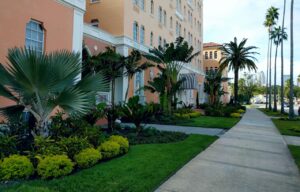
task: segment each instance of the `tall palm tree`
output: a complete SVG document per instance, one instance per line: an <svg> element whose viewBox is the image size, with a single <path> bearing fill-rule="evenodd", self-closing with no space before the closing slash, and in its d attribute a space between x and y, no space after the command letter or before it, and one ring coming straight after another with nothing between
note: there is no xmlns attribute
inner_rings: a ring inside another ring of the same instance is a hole
<svg viewBox="0 0 300 192"><path fill-rule="evenodd" d="M277 57L278 49L279 45L283 43L284 40L287 40L287 33L279 26L280 27L276 27L271 31L271 35L270 37L273 41L274 45L276 46L275 50L275 54L274 71L274 106L273 111L276 112L277 112L277 86L276 82L277 78Z"/></svg>
<svg viewBox="0 0 300 192"><path fill-rule="evenodd" d="M221 48L222 53L223 51L223 56L220 62L221 63L220 68L220 70L224 70L227 66L229 70L234 70L234 102L236 106L238 102L238 87L239 71L242 70L246 69L251 70L257 70L257 66L256 66L255 62L257 59L253 56L258 53L253 50L258 48L254 46L250 46L246 47L247 39L243 39L240 43L237 42L237 38L235 36L234 40L229 43L224 44Z"/></svg>
<svg viewBox="0 0 300 192"><path fill-rule="evenodd" d="M43 136L48 136L48 122L51 116L58 108L61 109L69 115L84 115L93 107L95 100L95 95L97 91L104 91L108 89L107 84L101 73L89 74L78 81L78 77L81 72L81 66L80 55L65 51L55 52L48 54L43 53L41 54L37 53L33 50L15 48L8 51L8 66L0 65L0 95L14 102L13 105L0 109L0 111L10 110L16 108L30 112L36 120L36 127L32 133Z"/></svg>
<svg viewBox="0 0 300 192"><path fill-rule="evenodd" d="M283 78L284 74L284 45L282 41L281 46L281 91L280 95L281 101L281 114L284 114L285 113L284 108L284 76ZM283 18L282 21L282 33L284 33L285 23L286 4L286 0L284 0Z"/></svg>
<svg viewBox="0 0 300 192"><path fill-rule="evenodd" d="M271 67L272 60L271 62L272 54L272 41L270 37L272 28L276 23L276 20L277 22L279 15L278 10L279 9L272 6L267 11L266 18L264 24L264 26L268 28L269 40L269 45L268 49L269 57L269 62L268 66L269 72L268 78L269 76L269 91L267 91L269 94L269 98L268 96L269 102L269 110L273 109L272 108L271 103L272 83L271 76L272 72Z"/></svg>
<svg viewBox="0 0 300 192"><path fill-rule="evenodd" d="M293 88L294 90L293 75L294 55L294 45L293 30L294 24L293 26L294 8L294 0L291 0L291 4L290 27L291 44L290 45L291 49L290 62L290 86L289 103L289 118L292 119L293 119L295 115L294 112L294 93Z"/></svg>
<svg viewBox="0 0 300 192"><path fill-rule="evenodd" d="M149 50L150 54L145 55L146 58L156 63L161 72L165 74L167 78L166 83L166 93L168 97L168 113L171 113L172 107L172 100L173 96L172 91L172 86L177 85L178 77L181 70L183 66L191 62L193 58L200 54L200 52L194 52L194 48L187 43L182 37L178 37L175 42L168 44L164 45L164 47L158 46L160 47Z"/></svg>

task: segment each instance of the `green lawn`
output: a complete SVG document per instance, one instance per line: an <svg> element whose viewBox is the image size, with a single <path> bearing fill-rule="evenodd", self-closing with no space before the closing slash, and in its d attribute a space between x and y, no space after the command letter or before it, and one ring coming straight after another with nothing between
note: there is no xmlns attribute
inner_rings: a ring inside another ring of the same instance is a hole
<svg viewBox="0 0 300 192"><path fill-rule="evenodd" d="M206 148L218 138L216 137L196 135L192 135L183 141L175 143L163 144L153 144L132 146L128 154L122 157L103 163L101 163L92 168L84 170L73 175L58 179L47 181L39 180L31 181L4 188L4 186L0 186L0 191L39 192L39 191L44 192L54 191L65 192L71 191L76 192L99 192L120 192L118 191L143 192L152 191L190 160Z"/></svg>
<svg viewBox="0 0 300 192"><path fill-rule="evenodd" d="M299 136L300 136L300 120L296 121L283 120L279 119L272 119L272 120L278 129L281 133L282 135Z"/></svg>
<svg viewBox="0 0 300 192"><path fill-rule="evenodd" d="M288 146L290 150L290 151L293 156L295 160L295 162L297 165L300 171L300 146L294 146L290 145Z"/></svg>
<svg viewBox="0 0 300 192"><path fill-rule="evenodd" d="M240 121L240 118L219 117L204 116L200 116L200 117L189 119L188 121L184 122L180 122L175 125L186 126L196 127L213 128L218 128L229 129L231 128Z"/></svg>
<svg viewBox="0 0 300 192"><path fill-rule="evenodd" d="M279 112L281 111L275 112L271 110L271 111L267 109L261 108L258 109L268 116L275 117L287 117L287 116L285 113L284 115Z"/></svg>

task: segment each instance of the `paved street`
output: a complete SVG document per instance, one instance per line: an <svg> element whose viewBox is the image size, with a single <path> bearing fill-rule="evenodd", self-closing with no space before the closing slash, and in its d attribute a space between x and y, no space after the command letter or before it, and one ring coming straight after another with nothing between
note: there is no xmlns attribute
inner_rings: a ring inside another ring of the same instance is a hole
<svg viewBox="0 0 300 192"><path fill-rule="evenodd" d="M257 109L248 109L242 120L237 125L227 132L218 140L207 149L193 159L168 180L157 189L157 192L299 192L300 188L300 179L298 170L283 138L269 118Z"/></svg>

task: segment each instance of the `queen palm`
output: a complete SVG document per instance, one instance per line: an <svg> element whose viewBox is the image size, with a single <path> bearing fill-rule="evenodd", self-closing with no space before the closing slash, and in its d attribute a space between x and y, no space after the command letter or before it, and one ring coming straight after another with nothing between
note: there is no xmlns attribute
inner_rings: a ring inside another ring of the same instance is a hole
<svg viewBox="0 0 300 192"><path fill-rule="evenodd" d="M257 59L253 56L258 53L253 50L257 49L257 47L253 46L246 46L247 40L248 39L244 39L239 43L237 42L237 38L235 36L234 40L229 43L225 43L221 48L221 49L223 56L220 62L221 63L220 68L220 70L225 70L223 69L227 68L234 71L234 102L236 106L238 102L238 87L239 71L246 69L251 70L257 70L257 66L256 66L255 62Z"/></svg>
<svg viewBox="0 0 300 192"><path fill-rule="evenodd" d="M276 20L277 22L279 15L278 10L279 9L272 6L267 11L266 18L264 24L264 26L268 28L269 39L267 40L269 41L268 46L268 64L267 68L268 68L269 75L267 75L267 80L269 80L269 84L267 93L269 93L269 98L268 96L269 101L265 103L269 103L269 110L273 109L272 108L271 103L271 90L272 84L271 75L272 73L271 66L272 60L271 62L272 54L272 41L270 37L272 28L276 23Z"/></svg>
<svg viewBox="0 0 300 192"><path fill-rule="evenodd" d="M278 49L279 45L283 43L284 40L287 40L287 33L279 26L280 27L276 27L271 31L271 35L270 37L273 41L274 45L276 46L275 51L274 71L274 106L273 111L276 112L277 112L277 87L276 83L277 77L277 57Z"/></svg>
<svg viewBox="0 0 300 192"><path fill-rule="evenodd" d="M10 106L0 109L2 112L16 108L30 112L36 120L36 126L32 133L47 137L48 131L48 122L52 114L59 108L71 116L78 116L86 114L93 106L95 99L95 95L97 91L105 91L107 88L107 84L101 73L90 74L79 80L78 78L81 72L81 66L80 55L65 51L55 52L48 54L39 54L32 50L15 48L8 51L8 65L0 65L0 95L5 97L14 103Z"/></svg>
<svg viewBox="0 0 300 192"><path fill-rule="evenodd" d="M281 46L281 91L280 95L281 99L281 114L284 114L285 113L284 108L284 76L283 78L284 74L284 44L282 41ZM286 4L286 0L284 0L283 18L282 21L282 33L284 33L285 25L285 20Z"/></svg>
<svg viewBox="0 0 300 192"><path fill-rule="evenodd" d="M289 103L289 118L292 119L293 119L295 115L294 112L294 103L293 101L294 97L294 93L293 74L294 56L294 47L293 30L293 26L294 8L294 0L291 0L291 10L290 29L291 43L290 45L291 49L290 62L290 86Z"/></svg>

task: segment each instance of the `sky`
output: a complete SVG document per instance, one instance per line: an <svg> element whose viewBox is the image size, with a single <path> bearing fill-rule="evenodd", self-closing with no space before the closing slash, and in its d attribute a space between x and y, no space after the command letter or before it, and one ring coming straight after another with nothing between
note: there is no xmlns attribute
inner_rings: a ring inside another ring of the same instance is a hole
<svg viewBox="0 0 300 192"><path fill-rule="evenodd" d="M264 71L266 74L267 58L268 35L267 30L263 25L267 9L272 6L279 8L280 18L277 25L282 25L283 5L284 0L204 0L204 42L214 42L222 44L232 41L236 36L240 42L244 38L248 39L247 46L254 46L258 47L259 55L256 56L258 60L257 63L258 71ZM294 73L295 79L300 73L300 0L295 0L294 9ZM285 48L284 49L284 74L289 74L290 66L290 42L289 40L284 43ZM291 0L287 0L287 5L285 25L288 35L290 35L290 8ZM280 67L281 63L280 54L280 47L277 63L277 71L278 83L280 78ZM274 62L275 58L272 58L272 69L274 69ZM233 76L232 72L228 75ZM273 57L275 54L274 50Z"/></svg>

